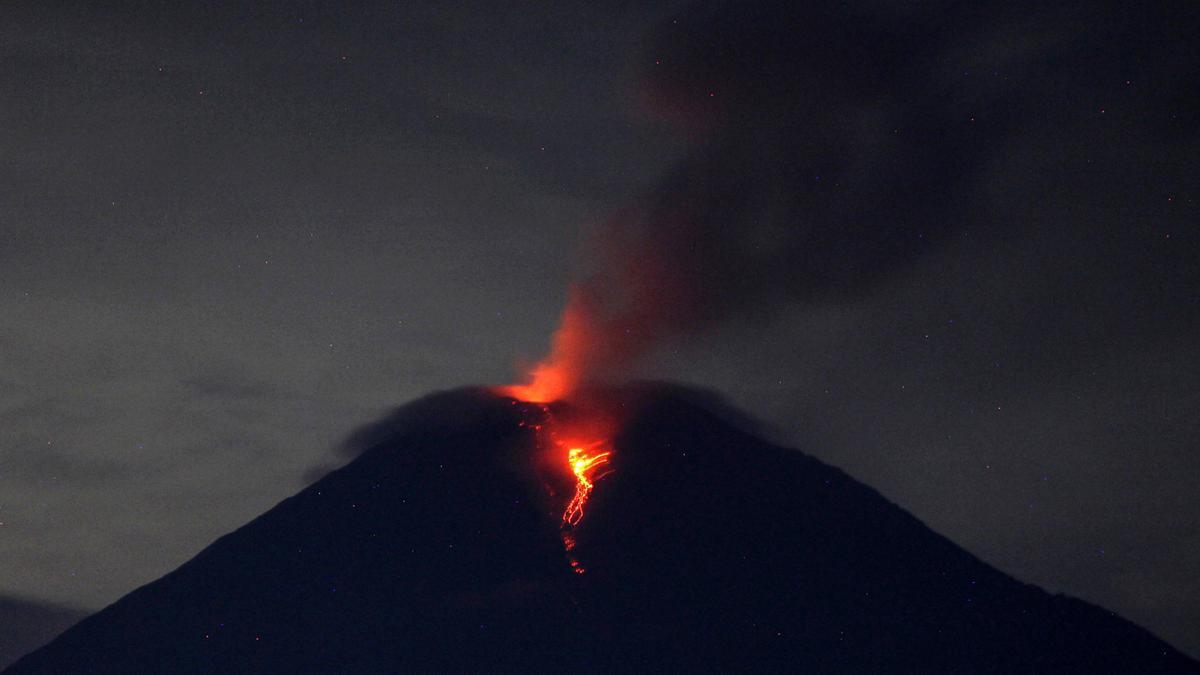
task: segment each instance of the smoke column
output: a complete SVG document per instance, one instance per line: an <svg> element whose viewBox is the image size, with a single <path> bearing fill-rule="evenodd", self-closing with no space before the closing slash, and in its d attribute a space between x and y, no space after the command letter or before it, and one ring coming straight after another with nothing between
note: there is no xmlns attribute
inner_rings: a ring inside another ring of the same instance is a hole
<svg viewBox="0 0 1200 675"><path fill-rule="evenodd" d="M936 41L897 37L918 34L876 9L856 16L852 10L814 3L696 6L659 26L639 60L638 109L685 135L691 145L684 159L658 185L609 218L590 252L595 272L573 285L548 357L531 369L527 383L508 389L517 398L539 401L557 400L593 378L612 379L654 346L722 321L769 319L780 307L817 298L853 296L921 255L950 231L946 199L937 194L964 174L966 139L947 118L952 112L940 103L943 94L927 75L938 49Z"/></svg>

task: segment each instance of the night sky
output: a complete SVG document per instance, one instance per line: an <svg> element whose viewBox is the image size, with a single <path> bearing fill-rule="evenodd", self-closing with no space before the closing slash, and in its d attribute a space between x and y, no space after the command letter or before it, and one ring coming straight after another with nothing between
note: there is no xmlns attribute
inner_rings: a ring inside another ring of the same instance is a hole
<svg viewBox="0 0 1200 675"><path fill-rule="evenodd" d="M849 472L980 558L1023 580L1113 609L1193 655L1200 655L1200 241L1200 109L1192 98L1200 71L1200 11L1194 3L1080 4L842 2L807 6L616 3L241 3L224 0L181 8L171 3L3 3L0 15L0 599L17 623L30 605L93 610L158 577L346 459L342 439L391 408L439 388L509 382L545 351L572 280L601 277L621 258L662 264L687 292L637 352L605 377L670 379L710 387L770 425L775 436ZM637 248L602 247L618 225L636 232Z"/></svg>

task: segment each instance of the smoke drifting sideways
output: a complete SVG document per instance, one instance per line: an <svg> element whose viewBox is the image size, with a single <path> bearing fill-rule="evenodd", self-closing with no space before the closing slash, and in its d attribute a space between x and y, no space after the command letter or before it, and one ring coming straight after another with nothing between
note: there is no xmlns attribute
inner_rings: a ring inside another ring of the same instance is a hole
<svg viewBox="0 0 1200 675"><path fill-rule="evenodd" d="M660 183L608 218L587 253L591 271L574 283L548 357L530 369L528 382L506 391L522 400L556 401L598 376L611 380L654 346L726 320L764 320L791 303L859 295L945 239L955 226L946 197L976 150L949 120L956 114L940 103L945 95L928 75L945 36L914 17L908 25L894 16L856 15L833 3L695 5L662 24L651 36L640 62L636 110L672 127L691 143L684 159Z"/></svg>

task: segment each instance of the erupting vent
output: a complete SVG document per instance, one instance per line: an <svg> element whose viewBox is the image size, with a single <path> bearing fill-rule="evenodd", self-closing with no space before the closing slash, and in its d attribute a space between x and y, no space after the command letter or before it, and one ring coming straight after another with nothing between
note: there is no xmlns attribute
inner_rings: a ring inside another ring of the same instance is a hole
<svg viewBox="0 0 1200 675"><path fill-rule="evenodd" d="M572 552L576 545L575 531L584 518L584 509L597 482L611 471L611 440L615 424L602 412L574 407L568 420L557 420L549 404L570 398L586 379L585 364L596 364L595 356L606 353L596 317L579 289L573 289L552 341L551 352L540 362L530 368L525 383L499 387L498 393L538 407L542 413L539 421L530 425L538 435L538 445L552 453L556 464L561 461L575 479L574 494L565 507L561 519L562 539L574 571L582 574L584 570Z"/></svg>

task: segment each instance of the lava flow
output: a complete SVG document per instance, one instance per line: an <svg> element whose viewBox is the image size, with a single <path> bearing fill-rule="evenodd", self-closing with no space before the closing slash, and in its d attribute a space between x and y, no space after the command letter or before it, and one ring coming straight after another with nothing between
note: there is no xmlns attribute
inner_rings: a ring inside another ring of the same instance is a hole
<svg viewBox="0 0 1200 675"><path fill-rule="evenodd" d="M521 423L535 432L539 451L549 453L555 467L568 470L574 481L574 492L560 517L560 533L573 572L581 574L585 571L573 552L577 542L575 534L584 517L584 509L598 480L610 474L612 452L609 440L611 426L606 416L598 412L587 414L573 408L565 420L558 417L547 403L534 403L530 411L536 410L536 419ZM553 495L555 491L547 484L548 491Z"/></svg>
<svg viewBox="0 0 1200 675"><path fill-rule="evenodd" d="M579 447L573 447L568 450L568 461L576 478L576 484L574 496L564 511L562 518L564 526L577 526L583 517L583 508L594 486L592 475L598 467L607 464L612 452L606 451L598 451L604 444L599 441L592 444L591 452Z"/></svg>
<svg viewBox="0 0 1200 675"><path fill-rule="evenodd" d="M574 493L564 508L560 520L560 533L573 572L581 574L585 571L573 552L576 546L576 532L584 517L584 509L598 481L611 472L611 423L603 413L572 407L562 420L552 410L550 404L544 402L523 400L532 404L528 409L535 417L521 424L535 431L539 452L548 454L556 471L567 470L574 480ZM517 387L506 387L501 392L523 401L515 395ZM554 490L547 485L549 492L554 495Z"/></svg>
<svg viewBox="0 0 1200 675"><path fill-rule="evenodd" d="M538 421L528 423L537 434L539 448L550 452L555 466L569 471L574 480L574 494L562 512L560 527L562 539L575 573L583 573L584 569L571 551L576 547L575 532L583 520L585 507L598 481L611 471L611 440L615 425L608 415L598 409L585 406L571 405L561 419L551 409L551 404L571 398L586 377L588 365L595 366L606 350L593 309L579 288L573 288L553 338L550 353L530 369L526 383L497 388L498 393L532 405L539 412Z"/></svg>

